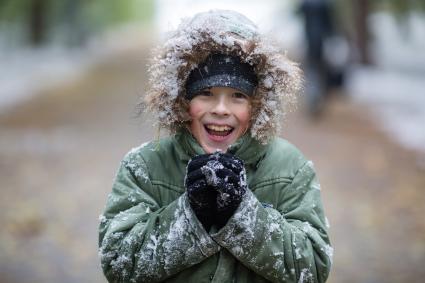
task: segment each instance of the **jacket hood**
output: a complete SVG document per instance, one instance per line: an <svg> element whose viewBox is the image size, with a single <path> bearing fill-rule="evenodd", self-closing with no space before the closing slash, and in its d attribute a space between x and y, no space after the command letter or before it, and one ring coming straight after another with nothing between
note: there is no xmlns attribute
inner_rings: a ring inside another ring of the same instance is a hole
<svg viewBox="0 0 425 283"><path fill-rule="evenodd" d="M258 79L258 85L255 91L253 102L253 109L250 132L253 138L265 143L276 134L279 128L279 123L288 107L295 104L297 94L301 86L301 73L298 65L287 58L285 53L276 45L258 32L256 25L244 16L234 11L220 10L214 10L197 14L191 18L183 20L176 30L170 34L164 45L155 49L153 58L149 68L149 88L144 100L146 110L155 115L159 125L175 132L189 121L187 100L185 102L185 84L190 72L206 59L210 53L221 53L239 56L243 62L249 63L253 66Z"/></svg>

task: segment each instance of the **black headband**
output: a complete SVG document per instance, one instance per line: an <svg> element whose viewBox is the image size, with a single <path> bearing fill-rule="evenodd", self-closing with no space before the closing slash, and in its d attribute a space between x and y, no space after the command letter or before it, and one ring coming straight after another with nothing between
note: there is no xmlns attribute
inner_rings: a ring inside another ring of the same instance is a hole
<svg viewBox="0 0 425 283"><path fill-rule="evenodd" d="M253 95L255 88L257 85L257 78L253 68L250 64L241 62L240 57L216 53L213 53L207 57L207 59L191 72L186 82L186 93L185 98L190 100L203 89L211 87L231 87L237 89L250 96Z"/></svg>

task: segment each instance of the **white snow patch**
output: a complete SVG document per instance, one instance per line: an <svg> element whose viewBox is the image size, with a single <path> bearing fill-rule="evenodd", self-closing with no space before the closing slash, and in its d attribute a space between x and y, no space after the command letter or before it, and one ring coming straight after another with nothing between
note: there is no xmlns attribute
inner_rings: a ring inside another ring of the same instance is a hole
<svg viewBox="0 0 425 283"><path fill-rule="evenodd" d="M135 160L135 155L137 151L137 150L132 149L134 150L130 151L122 161L125 166L126 167L133 172L136 177L140 178L146 183L150 181L149 176L146 169L144 168L145 164L141 163L137 160Z"/></svg>
<svg viewBox="0 0 425 283"><path fill-rule="evenodd" d="M302 258L301 253L300 255L300 250L297 246L296 248L296 244L294 242L294 247L295 257L297 260Z"/></svg>
<svg viewBox="0 0 425 283"><path fill-rule="evenodd" d="M255 240L255 232L257 216L258 207L254 196L250 195L251 194L248 190L245 196L245 199L243 199L240 208L236 212L233 217L233 221L232 225L242 228L242 231L236 235L233 235L233 237L226 237L226 241L228 241L229 246L232 252L236 255L242 256L247 252L249 253ZM226 228L229 232L234 230L235 226Z"/></svg>
<svg viewBox="0 0 425 283"><path fill-rule="evenodd" d="M116 259L111 261L110 264L111 267L114 273L119 274L120 274L124 277L126 277L128 274L128 268L126 265L132 264L131 259L131 258L126 255L121 255Z"/></svg>
<svg viewBox="0 0 425 283"><path fill-rule="evenodd" d="M150 145L151 141L146 141L148 142L145 142L138 146L133 148L129 151L129 154L134 154L138 152L142 149L148 145Z"/></svg>
<svg viewBox="0 0 425 283"><path fill-rule="evenodd" d="M356 67L352 72L348 87L355 100L372 105L371 113L377 120L382 129L388 133L391 138L406 148L416 150L425 153L425 95L423 95L425 87L425 76L415 75L401 71L387 70L375 68Z"/></svg>
<svg viewBox="0 0 425 283"><path fill-rule="evenodd" d="M374 67L365 67L355 66L351 69L346 88L355 100L370 105L371 112L382 129L387 132L392 139L406 148L425 154L425 97L424 93L425 85L425 37L425 17L423 13L411 12L401 21L388 13L383 12L372 14L369 18L373 41L370 48L374 59Z"/></svg>
<svg viewBox="0 0 425 283"><path fill-rule="evenodd" d="M332 264L333 260L333 256L334 252L333 246L332 248L330 245L325 245L325 247L320 249L325 252L325 253L329 258Z"/></svg>
<svg viewBox="0 0 425 283"><path fill-rule="evenodd" d="M314 189L321 191L319 190L321 190L321 186L318 182L314 182L311 187Z"/></svg>
<svg viewBox="0 0 425 283"><path fill-rule="evenodd" d="M220 183L220 178L215 174L217 174L217 170L222 169L225 167L217 160L211 160L207 162L207 164L202 167L201 166L201 170L206 179L207 184L212 186L216 186Z"/></svg>
<svg viewBox="0 0 425 283"><path fill-rule="evenodd" d="M330 224L330 223L327 217L325 217L325 224L328 229L331 227Z"/></svg>
<svg viewBox="0 0 425 283"><path fill-rule="evenodd" d="M303 222L302 230L307 234L309 234L313 232L314 230L312 226L309 222Z"/></svg>
<svg viewBox="0 0 425 283"><path fill-rule="evenodd" d="M107 222L107 218L102 214L100 215L99 216L99 221L102 225L103 224Z"/></svg>
<svg viewBox="0 0 425 283"><path fill-rule="evenodd" d="M264 86L267 88L271 88L273 85L273 78L271 76L267 76L264 80Z"/></svg>
<svg viewBox="0 0 425 283"><path fill-rule="evenodd" d="M301 270L300 277L298 283L310 282L314 282L313 275L309 269L305 268Z"/></svg>
<svg viewBox="0 0 425 283"><path fill-rule="evenodd" d="M149 249L151 249L153 253L153 256L156 256L157 249L159 240L158 239L155 235L150 235L150 241L146 247Z"/></svg>

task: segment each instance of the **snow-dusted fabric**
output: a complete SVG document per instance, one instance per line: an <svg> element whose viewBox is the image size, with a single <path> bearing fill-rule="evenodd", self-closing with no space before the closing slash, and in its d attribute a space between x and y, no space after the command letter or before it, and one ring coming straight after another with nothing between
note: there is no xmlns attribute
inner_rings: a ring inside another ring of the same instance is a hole
<svg viewBox="0 0 425 283"><path fill-rule="evenodd" d="M184 186L184 179L187 163L194 155L203 154L202 148L186 130L173 136L135 148L126 155L118 172L104 212L100 219L99 253L104 273L110 282L233 282L237 283L260 282L325 282L331 265L332 251L327 233L327 228L320 197L320 186L316 178L312 163L306 160L297 149L284 140L277 138L264 145L246 135L228 150L244 161L248 188L239 207L221 230L214 227L207 233L190 208Z"/></svg>
<svg viewBox="0 0 425 283"><path fill-rule="evenodd" d="M216 53L215 53L210 55L207 59L191 71L185 85L186 91L185 98L190 100L203 89L211 87L231 87L240 90L250 97L253 93L257 84L257 78L252 66L247 63L242 63L239 57Z"/></svg>
<svg viewBox="0 0 425 283"><path fill-rule="evenodd" d="M240 57L242 61L253 66L258 78L258 86L255 92L256 100L250 133L256 140L266 143L277 133L282 117L287 109L296 102L296 96L301 86L301 79L300 70L296 64L287 58L285 53L275 44L259 33L255 24L241 14L231 11L217 10L197 14L192 18L185 19L175 31L171 33L164 45L156 49L154 58L149 69L150 77L150 86L144 101L150 114L154 113L160 126L168 129L172 132L176 132L188 119L183 100L186 91L185 84L190 72L206 59L212 53L222 53Z"/></svg>

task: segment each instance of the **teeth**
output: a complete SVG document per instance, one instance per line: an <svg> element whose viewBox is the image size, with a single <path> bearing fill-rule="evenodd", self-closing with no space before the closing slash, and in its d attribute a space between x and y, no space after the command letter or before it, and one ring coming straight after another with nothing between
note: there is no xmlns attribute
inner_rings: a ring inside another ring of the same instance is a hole
<svg viewBox="0 0 425 283"><path fill-rule="evenodd" d="M225 125L221 126L217 125L206 125L207 128L211 130L218 131L228 131L232 129L231 127Z"/></svg>

